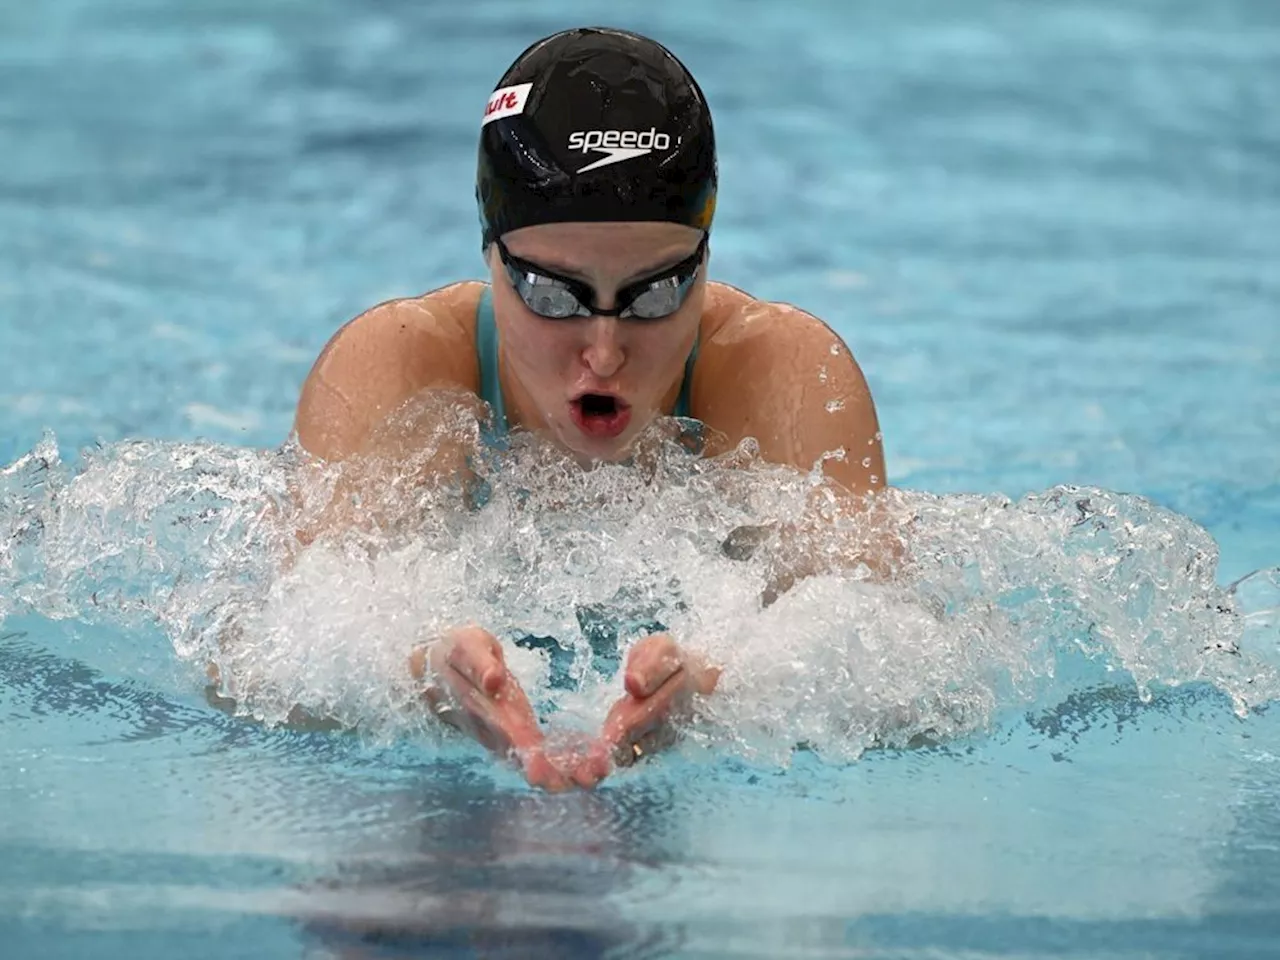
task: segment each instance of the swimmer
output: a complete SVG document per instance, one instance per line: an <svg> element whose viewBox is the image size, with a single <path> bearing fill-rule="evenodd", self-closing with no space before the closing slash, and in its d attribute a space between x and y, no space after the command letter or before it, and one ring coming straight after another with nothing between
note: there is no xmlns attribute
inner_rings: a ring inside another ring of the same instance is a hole
<svg viewBox="0 0 1280 960"><path fill-rule="evenodd" d="M711 456L754 437L762 460L809 471L820 463L827 482L849 504L869 503L887 481L874 403L862 373L845 344L824 322L792 306L761 301L709 278L710 235L717 194L717 160L711 116L699 85L672 53L652 39L613 29L571 29L529 46L503 75L482 111L476 189L488 281L456 283L420 297L385 302L349 322L325 347L302 388L294 430L302 449L323 463L403 456L414 431L378 429L410 401L433 392L464 405L488 404L495 440L508 431L533 431L583 464L626 460L640 434L663 416L689 417L706 425ZM617 765L631 763L671 741L671 722L716 689L720 670L668 633L651 635L634 644L625 667L625 695L613 706L596 740L573 752L552 751L489 625L462 625L412 652L408 668L441 718L520 766L529 783L551 790L594 786ZM440 452L430 467L443 480L465 469L467 451ZM882 564L871 544L853 563Z"/></svg>

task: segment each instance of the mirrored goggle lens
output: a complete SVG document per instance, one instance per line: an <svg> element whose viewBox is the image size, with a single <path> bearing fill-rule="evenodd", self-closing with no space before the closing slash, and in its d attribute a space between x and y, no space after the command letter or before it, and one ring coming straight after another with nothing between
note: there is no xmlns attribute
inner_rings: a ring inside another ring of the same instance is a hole
<svg viewBox="0 0 1280 960"><path fill-rule="evenodd" d="M650 282L623 303L619 310L602 310L582 301L569 284L559 279L522 269L511 263L506 263L507 272L514 288L528 308L537 315L550 319L566 319L574 317L589 317L597 314L618 316L624 319L658 320L671 316L681 307L696 278L699 266L686 276L676 275Z"/></svg>
<svg viewBox="0 0 1280 960"><path fill-rule="evenodd" d="M675 313L681 306L693 281L692 277L684 279L674 277L653 283L639 293L621 313L621 317L635 317L641 319L662 319Z"/></svg>
<svg viewBox="0 0 1280 960"><path fill-rule="evenodd" d="M537 315L550 319L564 319L579 315L585 315L582 306L574 294L558 281L509 269L509 274L515 289L528 308Z"/></svg>

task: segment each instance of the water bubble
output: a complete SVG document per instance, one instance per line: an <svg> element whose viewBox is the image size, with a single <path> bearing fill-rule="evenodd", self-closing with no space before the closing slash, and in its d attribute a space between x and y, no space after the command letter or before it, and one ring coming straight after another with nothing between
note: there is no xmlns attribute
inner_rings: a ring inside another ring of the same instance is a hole
<svg viewBox="0 0 1280 960"><path fill-rule="evenodd" d="M840 399L833 399L826 402L825 408L828 413L835 413L845 408L845 402Z"/></svg>
<svg viewBox="0 0 1280 960"><path fill-rule="evenodd" d="M867 468L871 467L872 463L872 459L869 457L864 457L861 462L862 467Z"/></svg>
<svg viewBox="0 0 1280 960"><path fill-rule="evenodd" d="M553 706L556 720L597 726L622 688L616 667L637 637L660 628L724 666L722 689L706 701L696 737L720 750L784 762L799 741L830 757L851 759L870 747L949 737L981 729L1004 711L1056 704L1081 690L1124 684L1141 693L1190 681L1214 684L1243 711L1280 696L1275 664L1260 652L1277 648L1278 580L1256 577L1231 590L1216 585L1217 546L1201 527L1140 497L1061 486L1019 499L878 489L875 521L862 511L841 512L841 499L811 474L764 463L750 444L721 458L699 458L672 433L657 429L639 445L636 461L584 470L537 438L513 434L509 449L480 456L474 490L420 484L423 463L326 466L308 462L295 451L254 451L204 444L124 443L100 447L72 466L57 461L56 444L44 444L0 472L0 594L7 614L30 613L118 625L140 636L159 633L171 657L198 669L214 662L242 714L282 721L295 705L365 730L437 736L405 667L413 647L461 623L478 623L502 637L512 669L536 703ZM873 521L902 535L911 575L881 583L844 558L857 557ZM293 532L347 505L352 483L364 494L356 526L299 550ZM474 436L476 423L459 420L422 444L426 453ZM107 665L117 673L143 670L147 654ZM87 644L67 653L86 658L122 655Z"/></svg>

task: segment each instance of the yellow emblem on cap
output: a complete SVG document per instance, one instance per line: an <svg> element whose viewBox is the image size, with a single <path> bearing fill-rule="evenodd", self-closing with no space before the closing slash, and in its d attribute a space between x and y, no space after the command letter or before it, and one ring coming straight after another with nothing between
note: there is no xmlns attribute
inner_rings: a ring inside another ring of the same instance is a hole
<svg viewBox="0 0 1280 960"><path fill-rule="evenodd" d="M712 187L708 191L701 208L693 219L693 225L699 229L706 230L710 227L715 213L717 191Z"/></svg>

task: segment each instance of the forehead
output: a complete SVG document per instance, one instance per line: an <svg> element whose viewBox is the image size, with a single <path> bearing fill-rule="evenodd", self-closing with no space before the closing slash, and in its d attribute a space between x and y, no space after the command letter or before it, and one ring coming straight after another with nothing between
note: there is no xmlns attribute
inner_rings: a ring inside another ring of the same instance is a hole
<svg viewBox="0 0 1280 960"><path fill-rule="evenodd" d="M573 223L537 225L513 231L502 238L513 255L563 273L585 277L633 277L679 262L691 254L701 240L701 231L681 224L645 223Z"/></svg>

